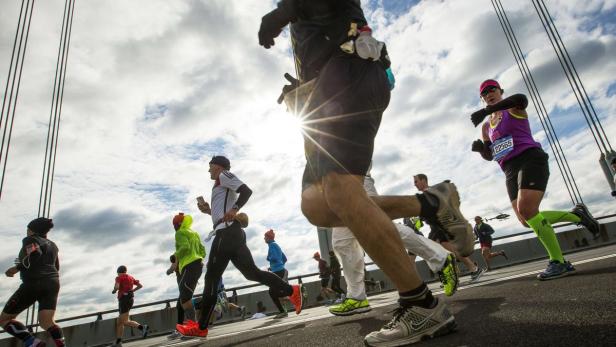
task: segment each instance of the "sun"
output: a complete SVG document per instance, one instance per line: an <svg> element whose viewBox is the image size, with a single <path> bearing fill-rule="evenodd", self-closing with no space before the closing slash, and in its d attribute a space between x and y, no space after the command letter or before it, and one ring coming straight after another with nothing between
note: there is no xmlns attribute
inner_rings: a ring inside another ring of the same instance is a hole
<svg viewBox="0 0 616 347"><path fill-rule="evenodd" d="M275 109L268 113L263 122L258 125L261 134L263 134L255 144L262 153L273 154L285 154L289 156L303 156L303 139L302 135L303 123L301 118L291 113L285 112L280 106L280 109Z"/></svg>

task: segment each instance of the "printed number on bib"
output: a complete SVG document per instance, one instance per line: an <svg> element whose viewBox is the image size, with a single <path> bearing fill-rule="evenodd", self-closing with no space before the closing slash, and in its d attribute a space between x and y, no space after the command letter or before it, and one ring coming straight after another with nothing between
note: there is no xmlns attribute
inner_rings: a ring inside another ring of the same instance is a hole
<svg viewBox="0 0 616 347"><path fill-rule="evenodd" d="M498 161L504 158L508 154L513 151L514 147L512 136L504 137L496 140L492 145L492 152L494 161Z"/></svg>

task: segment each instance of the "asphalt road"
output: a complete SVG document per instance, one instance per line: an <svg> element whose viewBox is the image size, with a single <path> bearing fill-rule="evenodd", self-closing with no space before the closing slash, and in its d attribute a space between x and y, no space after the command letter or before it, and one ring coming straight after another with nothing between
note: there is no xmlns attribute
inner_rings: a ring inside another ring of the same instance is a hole
<svg viewBox="0 0 616 347"><path fill-rule="evenodd" d="M576 274L560 279L542 282L535 279L536 274L545 268L547 261L532 262L500 269L487 273L476 284L468 284L468 277L462 278L462 286L453 297L447 298L440 293L436 284L429 285L439 297L447 302L455 316L458 328L455 333L422 342L418 345L429 346L616 346L616 244L566 256L577 268ZM171 345L164 336L123 344L130 347L163 346L357 346L363 345L363 336L379 328L391 318L389 312L395 307L396 293L387 293L369 297L373 310L368 313L346 317L335 317L330 315L325 307L306 309L298 317L294 314L283 320L274 320L270 318L213 326L206 340L177 341Z"/></svg>

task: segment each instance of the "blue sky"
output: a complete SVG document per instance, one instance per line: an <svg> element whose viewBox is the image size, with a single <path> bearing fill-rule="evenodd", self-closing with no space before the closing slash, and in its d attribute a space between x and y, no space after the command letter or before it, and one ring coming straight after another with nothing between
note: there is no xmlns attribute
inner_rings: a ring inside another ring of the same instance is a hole
<svg viewBox="0 0 616 347"><path fill-rule="evenodd" d="M115 307L115 298L108 293L118 265L123 264L149 288L138 296L139 303L175 296L176 281L164 275L169 255L174 251L171 217L180 210L195 215L195 228L204 238L212 227L211 220L196 209L195 198L202 195L209 200L212 182L206 170L210 156L223 153L231 158L232 170L255 191L245 210L252 217L247 239L258 266L266 269L266 248L261 235L269 228L276 230L278 242L285 251L291 276L317 270L311 256L318 247L316 231L299 212L300 184L304 163L302 141L296 119L275 102L285 81L282 74L293 70L286 30L270 51L259 47L256 40L260 17L274 7L274 1L248 0L122 1L77 2L66 85L52 211L57 226L49 236L59 244L63 266L59 316ZM397 83L376 140L373 173L380 194L415 194L411 176L422 171L434 182L450 178L460 187L466 217L511 212L500 168L470 152L470 143L481 135L467 117L482 105L476 88L486 78L498 78L507 93L527 93L490 2L482 0L451 1L361 1L376 37L387 42ZM63 6L60 0L36 2L3 196L0 205L1 266L9 267L25 232L25 226L36 212L48 114ZM594 214L604 215L615 211L607 184L597 164L598 152L536 14L526 1L503 1L584 197ZM555 0L547 3L608 135L616 133L616 61L616 0L571 1ZM19 5L10 1L0 4L0 81L5 81ZM541 207L545 209L568 209L572 205L554 162L547 196ZM493 223L498 235L520 232L522 228L513 219ZM224 277L228 288L246 282L232 266ZM536 138L548 144L531 107L531 122ZM16 279L1 279L0 290L8 294L20 284Z"/></svg>

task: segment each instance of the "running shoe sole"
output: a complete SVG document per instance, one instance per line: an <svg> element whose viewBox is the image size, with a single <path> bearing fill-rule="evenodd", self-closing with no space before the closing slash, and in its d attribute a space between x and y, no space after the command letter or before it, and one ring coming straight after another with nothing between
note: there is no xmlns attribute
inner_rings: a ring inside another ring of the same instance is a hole
<svg viewBox="0 0 616 347"><path fill-rule="evenodd" d="M392 347L403 346L416 343L422 341L428 340L433 338L446 335L455 332L457 327L455 320L456 319L452 316L442 323L431 328L420 335L418 335L404 339L400 339L395 341L390 341L373 343L369 343L364 340L364 346L381 347Z"/></svg>
<svg viewBox="0 0 616 347"><path fill-rule="evenodd" d="M579 224L583 225L593 236L593 239L598 239L600 236L600 226L599 222L595 219L587 208L584 204L577 204L571 212L572 213L578 216L581 220Z"/></svg>
<svg viewBox="0 0 616 347"><path fill-rule="evenodd" d="M439 206L436 215L438 221L450 237L450 241L456 248L460 256L465 257L470 256L474 251L474 243L475 239L472 227L460 211L460 198L456 185L448 181L444 181L427 189L426 192L431 194L438 198L439 202Z"/></svg>
<svg viewBox="0 0 616 347"><path fill-rule="evenodd" d="M372 310L372 307L362 307L364 308L359 308L352 310L344 312L335 312L330 310L329 312L334 315L339 316L349 316L351 315L364 313L368 312Z"/></svg>

